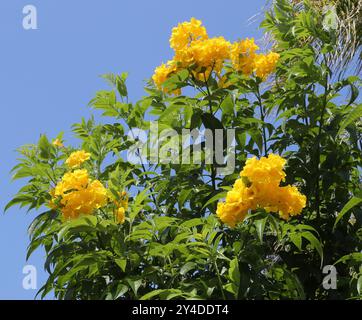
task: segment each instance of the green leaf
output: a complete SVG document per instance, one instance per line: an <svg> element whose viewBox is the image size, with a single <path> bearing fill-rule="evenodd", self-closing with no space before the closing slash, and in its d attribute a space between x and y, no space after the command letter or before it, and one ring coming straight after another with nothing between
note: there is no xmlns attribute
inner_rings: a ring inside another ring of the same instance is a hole
<svg viewBox="0 0 362 320"><path fill-rule="evenodd" d="M239 284L240 280L240 274L239 269L238 260L239 259L235 258L234 259L230 261L229 273L229 277L232 282L235 283Z"/></svg>
<svg viewBox="0 0 362 320"><path fill-rule="evenodd" d="M127 88L125 82L128 76L128 74L123 72L121 76L117 76L116 80L116 84L117 88L118 91L121 96L126 97L128 96Z"/></svg>
<svg viewBox="0 0 362 320"><path fill-rule="evenodd" d="M128 286L126 286L126 285L122 283L118 285L116 290L115 292L114 299L117 299L123 296L128 290Z"/></svg>
<svg viewBox="0 0 362 320"><path fill-rule="evenodd" d="M38 145L40 152L40 156L44 159L49 159L51 155L50 149L51 147L51 145L49 141L46 136L47 135L41 135L40 139L39 140Z"/></svg>
<svg viewBox="0 0 362 320"><path fill-rule="evenodd" d="M224 129L223 125L219 119L218 119L213 115L209 113L204 113L201 115L202 123L204 124L205 128L213 130L218 129Z"/></svg>
<svg viewBox="0 0 362 320"><path fill-rule="evenodd" d="M120 267L120 269L124 272L126 271L127 261L127 259L115 259L116 264Z"/></svg>
<svg viewBox="0 0 362 320"><path fill-rule="evenodd" d="M166 108L160 116L158 120L161 122L167 120L167 123L174 120L176 115L178 114L179 110L183 108L183 106L182 105L172 104Z"/></svg>
<svg viewBox="0 0 362 320"><path fill-rule="evenodd" d="M226 191L221 191L223 192L220 192L212 197L203 205L202 209L203 209L209 205L210 204L222 198L225 198L227 193Z"/></svg>
<svg viewBox="0 0 362 320"><path fill-rule="evenodd" d="M249 131L248 129L248 134L249 134L252 140L257 146L260 151L263 150L263 138L261 133L260 130L254 129L250 129Z"/></svg>
<svg viewBox="0 0 362 320"><path fill-rule="evenodd" d="M333 229L335 229L338 223L343 217L347 212L356 206L360 203L362 202L362 198L356 196L352 198L346 203L346 204L337 216L336 221L335 221Z"/></svg>
<svg viewBox="0 0 362 320"><path fill-rule="evenodd" d="M267 217L266 217L262 219L255 220L254 225L255 225L257 234L261 244L262 242L263 244L263 235L267 219L269 218Z"/></svg>
<svg viewBox="0 0 362 320"><path fill-rule="evenodd" d="M68 221L64 223L64 227L58 232L58 239L62 239L69 233L78 233L83 231L85 232L90 231L94 231L95 228L97 224L97 218L96 216L86 215L87 216L82 216L74 220Z"/></svg>
<svg viewBox="0 0 362 320"><path fill-rule="evenodd" d="M197 269L197 264L193 262L187 262L185 265L184 264L180 270L180 274L183 275L184 275L191 270L195 269L196 267Z"/></svg>
<svg viewBox="0 0 362 320"><path fill-rule="evenodd" d="M177 74L177 75L180 81L184 81L188 78L189 74L189 71L187 69L184 69L180 70Z"/></svg>
<svg viewBox="0 0 362 320"><path fill-rule="evenodd" d="M9 201L5 207L4 211L6 212L8 210L13 206L18 204L22 207L28 204L32 203L33 199L34 200L32 195L28 194L18 194L10 201Z"/></svg>
<svg viewBox="0 0 362 320"><path fill-rule="evenodd" d="M323 251L322 246L320 242L311 232L307 231L303 232L301 232L301 236L308 240L312 247L316 249L321 259L321 266L323 262Z"/></svg>
<svg viewBox="0 0 362 320"><path fill-rule="evenodd" d="M240 275L238 259L236 258L234 258L234 259L230 261L230 265L229 268L228 273L231 283L232 284L226 287L228 288L226 288L229 292L233 293L236 299L238 298L239 289L240 283Z"/></svg>
<svg viewBox="0 0 362 320"><path fill-rule="evenodd" d="M353 84L351 82L350 86L351 90L351 95L350 100L348 104L349 105L351 105L356 100L359 95L359 91L357 87Z"/></svg>
<svg viewBox="0 0 362 320"><path fill-rule="evenodd" d="M183 189L180 193L178 199L178 204L180 209L182 209L183 206L185 202L188 198L190 194L192 191L192 189Z"/></svg>
<svg viewBox="0 0 362 320"><path fill-rule="evenodd" d="M103 91L98 91L95 98L90 101L89 104L92 108L103 110L103 115L106 116L118 116L119 114L119 110L117 107L117 101L116 94L113 90L111 91L101 90Z"/></svg>
<svg viewBox="0 0 362 320"><path fill-rule="evenodd" d="M170 91L177 90L175 89L181 88L187 85L188 84L184 81L188 78L189 73L187 69L184 69L178 72L179 73L174 74L167 79L163 84L164 87Z"/></svg>
<svg viewBox="0 0 362 320"><path fill-rule="evenodd" d="M234 111L234 102L231 94L228 94L224 100L222 102L220 106L224 114L233 115Z"/></svg>
<svg viewBox="0 0 362 320"><path fill-rule="evenodd" d="M198 218L193 218L195 219L187 220L180 225L180 227L189 228L190 228L200 225L204 224L204 221L202 219Z"/></svg>
<svg viewBox="0 0 362 320"><path fill-rule="evenodd" d="M127 281L134 293L137 298L137 296L138 290L142 284L142 279L133 279L127 278Z"/></svg>
<svg viewBox="0 0 362 320"><path fill-rule="evenodd" d="M27 249L26 261L27 260L28 260L31 255L38 247L42 245L44 240L47 236L42 236L36 239L33 239L30 243Z"/></svg>
<svg viewBox="0 0 362 320"><path fill-rule="evenodd" d="M298 293L298 299L303 300L305 300L305 293L303 287L303 286L300 281L298 277L292 272L286 269L284 269L285 274L287 275L292 282Z"/></svg>
<svg viewBox="0 0 362 320"><path fill-rule="evenodd" d="M149 300L154 297L159 295L161 293L165 291L164 289L156 289L158 290L154 290L150 292L149 292L141 297L140 296L140 300Z"/></svg>
<svg viewBox="0 0 362 320"><path fill-rule="evenodd" d="M144 206L143 202L147 199L149 195L148 192L150 190L151 186L150 186L146 188L139 193L137 195L134 200L132 204L131 209L130 217L131 221L135 218L142 209Z"/></svg>
<svg viewBox="0 0 362 320"><path fill-rule="evenodd" d="M342 122L338 131L337 135L339 135L344 131L346 127L358 120L362 118L362 104L358 105L352 110L352 111L348 113L348 115Z"/></svg>
<svg viewBox="0 0 362 320"><path fill-rule="evenodd" d="M101 75L101 77L107 81L109 85L113 87L113 88L117 88L118 92L119 92L120 96L125 97L128 95L127 88L125 84L125 82L128 76L128 73L124 72L119 76L112 73Z"/></svg>
<svg viewBox="0 0 362 320"><path fill-rule="evenodd" d="M360 252L353 252L353 253L346 255L340 258L335 264L341 263L345 263L350 260L357 262L362 262L362 253Z"/></svg>
<svg viewBox="0 0 362 320"><path fill-rule="evenodd" d="M299 232L295 232L290 234L290 239L295 246L301 251L302 249L302 240L301 233Z"/></svg>
<svg viewBox="0 0 362 320"><path fill-rule="evenodd" d="M357 283L357 290L359 295L362 295L362 275L358 278Z"/></svg>

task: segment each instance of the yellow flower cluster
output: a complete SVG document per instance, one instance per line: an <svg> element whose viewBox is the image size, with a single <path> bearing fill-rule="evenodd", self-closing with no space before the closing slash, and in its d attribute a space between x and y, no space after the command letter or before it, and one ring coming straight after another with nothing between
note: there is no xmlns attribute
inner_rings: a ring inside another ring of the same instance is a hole
<svg viewBox="0 0 362 320"><path fill-rule="evenodd" d="M218 73L221 72L222 67L225 60L229 59L230 53L230 48L231 44L222 37L209 38L206 30L201 21L191 17L191 22L186 22L180 23L177 27L173 28L170 40L171 49L174 49L175 53L173 60L179 68L188 68L192 66L194 67L194 74L202 79L205 73L210 73L212 69ZM198 74L202 72L202 76Z"/></svg>
<svg viewBox="0 0 362 320"><path fill-rule="evenodd" d="M152 75L152 79L157 87L160 89L163 89L162 86L164 82L168 79L171 74L177 71L177 68L175 62L171 60L164 64L163 64L157 67L153 76Z"/></svg>
<svg viewBox="0 0 362 320"><path fill-rule="evenodd" d="M52 192L53 198L52 202L53 204L57 202L60 204L62 214L64 218L69 219L76 218L83 214L86 215L92 214L96 210L106 205L108 200L107 190L99 180L91 180L87 170L83 169L78 169L74 171L66 173Z"/></svg>
<svg viewBox="0 0 362 320"><path fill-rule="evenodd" d="M64 145L60 139L58 138L56 138L52 143L52 145L59 148L63 148L64 146Z"/></svg>
<svg viewBox="0 0 362 320"><path fill-rule="evenodd" d="M264 80L273 72L275 71L276 65L279 59L280 55L274 52L270 52L267 54L259 54L255 52L260 49L254 42L253 38L251 39L247 38L233 44L231 50L231 61L234 69L241 72L249 77L253 72L258 77Z"/></svg>
<svg viewBox="0 0 362 320"><path fill-rule="evenodd" d="M115 217L117 223L122 224L125 222L125 213L128 208L128 196L126 192L124 190L120 195L120 200L117 200L115 201L116 209L114 213Z"/></svg>
<svg viewBox="0 0 362 320"><path fill-rule="evenodd" d="M244 74L249 76L254 72L255 66L255 60L257 55L256 52L259 48L254 42L253 38L251 39L247 38L233 44L231 48L230 57L234 70L240 71Z"/></svg>
<svg viewBox="0 0 362 320"><path fill-rule="evenodd" d="M232 44L222 37L209 38L206 30L201 21L191 17L191 20L179 24L173 28L170 40L170 47L174 50L175 54L173 59L162 65L156 68L152 78L155 84L158 88L163 90L162 85L168 79L170 75L182 69L189 69L194 77L199 80L204 81L210 76L211 72L215 72L220 77L225 61L231 61L233 68L237 71L249 76L253 74L265 80L274 70L279 58L277 53L271 52L268 54L257 54L256 52L260 48L254 43L254 39L246 39Z"/></svg>
<svg viewBox="0 0 362 320"><path fill-rule="evenodd" d="M261 54L257 54L255 61L255 72L256 76L262 79L266 79L272 72L274 72L275 68L280 56L279 54L274 52L271 52L265 55Z"/></svg>
<svg viewBox="0 0 362 320"><path fill-rule="evenodd" d="M200 40L204 40L208 39L208 35L205 27L203 26L201 21L194 18L191 18L190 22L179 23L178 26L173 28L170 40L170 47L176 51L182 50L186 47L190 46L193 41Z"/></svg>
<svg viewBox="0 0 362 320"><path fill-rule="evenodd" d="M88 215L94 213L94 211L107 205L112 202L112 195L99 180L92 180L87 170L78 168L82 163L90 158L90 154L82 150L72 153L65 162L70 169L76 169L65 173L61 180L57 184L54 189L50 190L51 199L48 204L51 209L61 211L63 218L68 219L73 219L77 218L81 215ZM113 201L115 209L114 213L116 221L121 224L125 222L125 213L128 207L128 194L124 191L119 194L119 199Z"/></svg>
<svg viewBox="0 0 362 320"><path fill-rule="evenodd" d="M190 65L194 65L197 67L195 71L196 74L203 74L203 70L207 70L209 72L214 71L219 74L222 69L224 61L228 59L230 55L230 46L231 44L222 37L219 37L202 40L194 41L191 46L183 49L185 53L184 55L189 58L185 60L182 59L182 54L176 52L175 60L179 56L181 60L176 60L179 64L185 67L189 67Z"/></svg>
<svg viewBox="0 0 362 320"><path fill-rule="evenodd" d="M90 153L85 152L84 150L79 150L81 151L76 151L70 154L70 155L66 161L67 162L65 162L67 166L73 169L78 167L86 161L90 159Z"/></svg>
<svg viewBox="0 0 362 320"><path fill-rule="evenodd" d="M228 192L225 201L218 203L217 214L222 221L233 228L238 222L242 222L249 210L254 210L258 208L263 208L268 212L277 212L281 218L287 220L291 216L299 215L306 204L306 197L300 193L296 187L290 185L284 186L280 186L280 182L285 180L285 173L283 170L286 160L277 155L271 154L267 157L263 157L259 160L255 158L248 159L243 169L240 174L241 178L236 180L232 190Z"/></svg>

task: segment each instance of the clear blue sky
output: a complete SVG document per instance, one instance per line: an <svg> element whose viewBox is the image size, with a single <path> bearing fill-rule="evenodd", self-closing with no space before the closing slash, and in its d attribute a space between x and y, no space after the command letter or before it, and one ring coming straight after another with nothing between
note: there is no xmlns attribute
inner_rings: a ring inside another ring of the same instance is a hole
<svg viewBox="0 0 362 320"><path fill-rule="evenodd" d="M0 169L0 299L33 299L37 290L24 290L22 286L22 270L25 264L34 265L38 271L38 289L47 277L43 270L44 252L39 249L26 263L25 258L28 242L27 227L35 216L35 211L27 214L25 210L14 207L4 215L1 210L24 181L10 182L10 170L16 163L16 148L23 144L36 142L42 132L53 138L61 131L65 131L68 144L78 142L69 138L70 126L84 117L88 118L92 114L87 104L97 90L107 88L99 75L109 72L119 73L125 71L129 72L128 86L132 102L143 96L143 81L151 76L155 66L172 58L172 53L168 41L171 28L179 22L195 17L201 19L207 28L210 36L223 36L231 41L246 37L260 38L262 34L258 27L258 23L249 24L247 20L260 11L266 0L245 1L237 0L189 0L177 1L155 0L104 0L100 1L80 0L0 0L0 36L1 42L0 65L0 137L1 162ZM38 30L24 30L22 26L23 7L30 4L37 8L38 20Z"/></svg>

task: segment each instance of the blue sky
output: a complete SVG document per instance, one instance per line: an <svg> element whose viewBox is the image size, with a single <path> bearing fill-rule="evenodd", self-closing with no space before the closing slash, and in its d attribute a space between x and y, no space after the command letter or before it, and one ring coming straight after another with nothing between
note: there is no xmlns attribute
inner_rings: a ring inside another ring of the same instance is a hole
<svg viewBox="0 0 362 320"><path fill-rule="evenodd" d="M1 153L0 178L0 211L25 181L10 182L10 170L16 163L16 149L23 144L36 142L42 132L53 138L61 131L66 132L67 143L78 143L70 137L70 126L84 117L88 118L93 112L86 106L96 91L107 87L99 75L110 72L119 73L125 71L129 72L128 87L131 100L134 101L144 95L143 87L144 81L152 75L154 67L171 58L172 54L168 41L171 28L179 22L195 17L202 20L210 36L223 36L231 41L246 37L260 38L263 34L258 28L258 23L249 24L247 20L261 10L266 0L245 1L237 0L189 0L177 1L155 0L105 0L99 1L75 0L0 0L0 35L1 43L0 66L0 122L0 147ZM26 213L26 210L14 207L5 214L0 213L0 299L33 299L37 290L25 290L22 286L23 275L22 270L26 264L34 265L38 272L38 288L40 288L47 276L43 270L44 254L42 250L36 251L29 261L25 261L26 249L29 242L27 228L37 212ZM23 7L30 4L37 8L38 30L25 30L22 25L23 16Z"/></svg>

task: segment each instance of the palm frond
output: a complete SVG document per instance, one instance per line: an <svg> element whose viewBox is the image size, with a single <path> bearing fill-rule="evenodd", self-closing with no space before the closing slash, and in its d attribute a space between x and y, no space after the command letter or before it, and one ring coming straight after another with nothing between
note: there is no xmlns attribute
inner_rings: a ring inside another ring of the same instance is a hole
<svg viewBox="0 0 362 320"><path fill-rule="evenodd" d="M322 19L324 16L327 8L333 7L337 16L337 25L335 30L336 40L335 50L327 55L329 65L337 71L342 73L347 69L351 62L354 64L358 73L362 70L362 51L361 47L362 43L362 0L289 0L294 6L296 12L304 10L307 7L312 8ZM312 38L305 40L310 42L316 49L320 49L321 43ZM264 7L263 11L271 11L275 0L268 0L266 10Z"/></svg>

